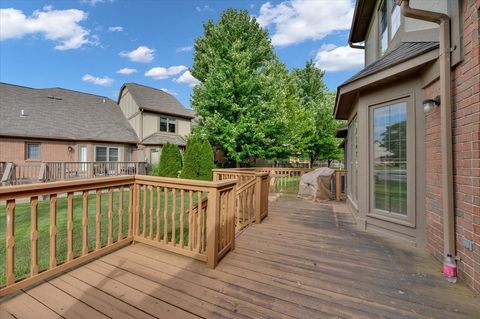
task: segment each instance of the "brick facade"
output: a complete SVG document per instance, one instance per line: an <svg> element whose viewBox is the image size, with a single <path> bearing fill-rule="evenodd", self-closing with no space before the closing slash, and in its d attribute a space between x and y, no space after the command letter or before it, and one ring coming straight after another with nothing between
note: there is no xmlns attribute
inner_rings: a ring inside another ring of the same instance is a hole
<svg viewBox="0 0 480 319"><path fill-rule="evenodd" d="M452 117L453 137L455 216L456 244L457 254L460 258L458 265L459 277L476 292L480 294L480 41L480 0L464 0L463 5L463 35L463 61L453 69L453 112ZM426 136L425 135L426 167L426 219L427 247L437 259L442 260L443 256L443 231L441 173L440 132L440 112L438 108L426 114L425 118ZM424 90L424 98L431 98L439 94L438 82L431 85ZM464 239L473 242L473 251L464 247Z"/></svg>

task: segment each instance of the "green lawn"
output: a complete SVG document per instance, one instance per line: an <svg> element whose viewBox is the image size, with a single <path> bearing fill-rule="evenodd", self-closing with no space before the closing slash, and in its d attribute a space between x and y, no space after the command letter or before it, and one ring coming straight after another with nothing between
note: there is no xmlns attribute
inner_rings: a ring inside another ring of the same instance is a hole
<svg viewBox="0 0 480 319"><path fill-rule="evenodd" d="M30 255L31 251L30 236L30 203L18 203L15 210L15 278L20 278L30 273ZM50 205L48 199L38 201L38 245L39 271L48 268L49 260L49 228L50 224L49 217ZM67 244L67 198L59 196L57 202L57 227L56 252L57 262L60 263L66 260ZM74 209L73 250L75 256L80 256L82 247L82 194L74 194ZM6 283L6 208L3 203L0 207L0 257L0 286ZM96 194L90 194L88 203L89 213L88 240L90 249L95 248L96 231L95 227L96 205ZM101 201L101 240L102 246L107 244L108 236L108 192L102 192ZM119 203L118 192L113 192L113 237L114 241L118 240L118 209ZM123 236L126 237L128 229L128 203L129 193L127 189L123 196ZM177 191L176 204L176 242L180 242L180 210L181 206L180 191ZM172 228L171 217L173 197L170 191L168 210L168 237L171 238ZM163 218L164 206L164 195L162 191L161 199L160 237L163 238L164 232ZM157 194L154 190L153 235L156 236L156 222ZM188 245L188 214L184 214L184 243ZM147 226L146 233L148 237L150 220L148 215L150 207L150 192L147 191ZM140 197L140 226L143 226L143 190ZM189 202L188 193L185 191L184 208L188 212ZM198 202L197 192L194 195L193 206Z"/></svg>
<svg viewBox="0 0 480 319"><path fill-rule="evenodd" d="M407 204L407 190L406 181L401 181L386 179L376 179L375 184L375 208L387 211L406 215L407 211L406 202Z"/></svg>
<svg viewBox="0 0 480 319"><path fill-rule="evenodd" d="M277 177L275 180L275 188L277 193L292 193L296 194L299 190L299 186L301 177L299 176L286 176L284 177Z"/></svg>

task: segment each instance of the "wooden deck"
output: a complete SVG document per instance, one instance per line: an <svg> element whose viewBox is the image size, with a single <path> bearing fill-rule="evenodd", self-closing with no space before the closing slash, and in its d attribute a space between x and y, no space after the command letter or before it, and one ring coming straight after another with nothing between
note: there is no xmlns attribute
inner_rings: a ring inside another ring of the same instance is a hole
<svg viewBox="0 0 480 319"><path fill-rule="evenodd" d="M227 255L213 271L203 263L141 244L131 245L29 289L0 300L0 318L6 318L181 318L362 318L480 318L480 300L462 284L450 285L441 277L439 264L423 251L356 230L351 216L342 204L316 204L286 196L271 204L268 218L262 224L249 226L237 237L235 250Z"/></svg>

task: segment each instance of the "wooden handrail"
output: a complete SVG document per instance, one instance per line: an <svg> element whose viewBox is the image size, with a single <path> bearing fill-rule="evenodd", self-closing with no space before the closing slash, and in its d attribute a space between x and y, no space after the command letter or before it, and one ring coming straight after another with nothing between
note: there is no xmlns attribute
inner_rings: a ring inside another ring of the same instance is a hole
<svg viewBox="0 0 480 319"><path fill-rule="evenodd" d="M122 176L0 187L0 202L6 202L6 231L4 239L6 243L5 283L0 282L0 296L13 292L125 245L135 241L141 242L204 261L210 267L215 267L220 259L229 251L234 248L234 222L236 180L210 181L200 181L136 175L137 176ZM29 234L15 233L17 209L23 212L27 208L30 212L30 230ZM15 275L15 256L30 255L31 268L28 274ZM49 241L48 247L40 246L39 237L39 217L45 218L42 224L49 223L48 233ZM26 236L30 236L31 249L15 251L15 242ZM47 264L39 262L40 249L49 256ZM82 232L81 243L74 243L73 231ZM42 214L38 211L48 205L48 214ZM90 218L95 218L94 228L90 227ZM59 229L60 225L66 225L66 232ZM92 244L91 237L90 231L96 233ZM81 224L78 218L74 218L75 214L81 214ZM66 206L58 205L62 200L66 200ZM40 200L47 195L48 201ZM95 201L92 212L90 204ZM67 219L60 222L59 218Z"/></svg>

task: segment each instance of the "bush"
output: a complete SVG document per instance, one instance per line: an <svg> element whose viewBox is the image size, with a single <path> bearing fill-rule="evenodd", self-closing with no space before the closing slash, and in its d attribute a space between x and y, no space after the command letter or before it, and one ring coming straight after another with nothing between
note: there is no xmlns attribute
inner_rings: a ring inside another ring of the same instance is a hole
<svg viewBox="0 0 480 319"><path fill-rule="evenodd" d="M201 155L199 171L199 179L202 180L212 180L213 178L213 174L212 169L216 168L215 167L214 160L214 155L213 150L211 145L207 139L206 139L202 142L201 147L200 155L201 153Z"/></svg>
<svg viewBox="0 0 480 319"><path fill-rule="evenodd" d="M204 180L212 180L213 174L211 169L215 168L213 157L214 159L212 148L208 140L203 140L203 141L196 137L194 135L188 139L184 159L184 166L180 175L181 178L189 179Z"/></svg>
<svg viewBox="0 0 480 319"><path fill-rule="evenodd" d="M164 177L174 177L174 178L178 177L179 173L182 169L182 161L180 152L178 146L167 142L163 147L159 163L154 166L153 173L154 175Z"/></svg>

